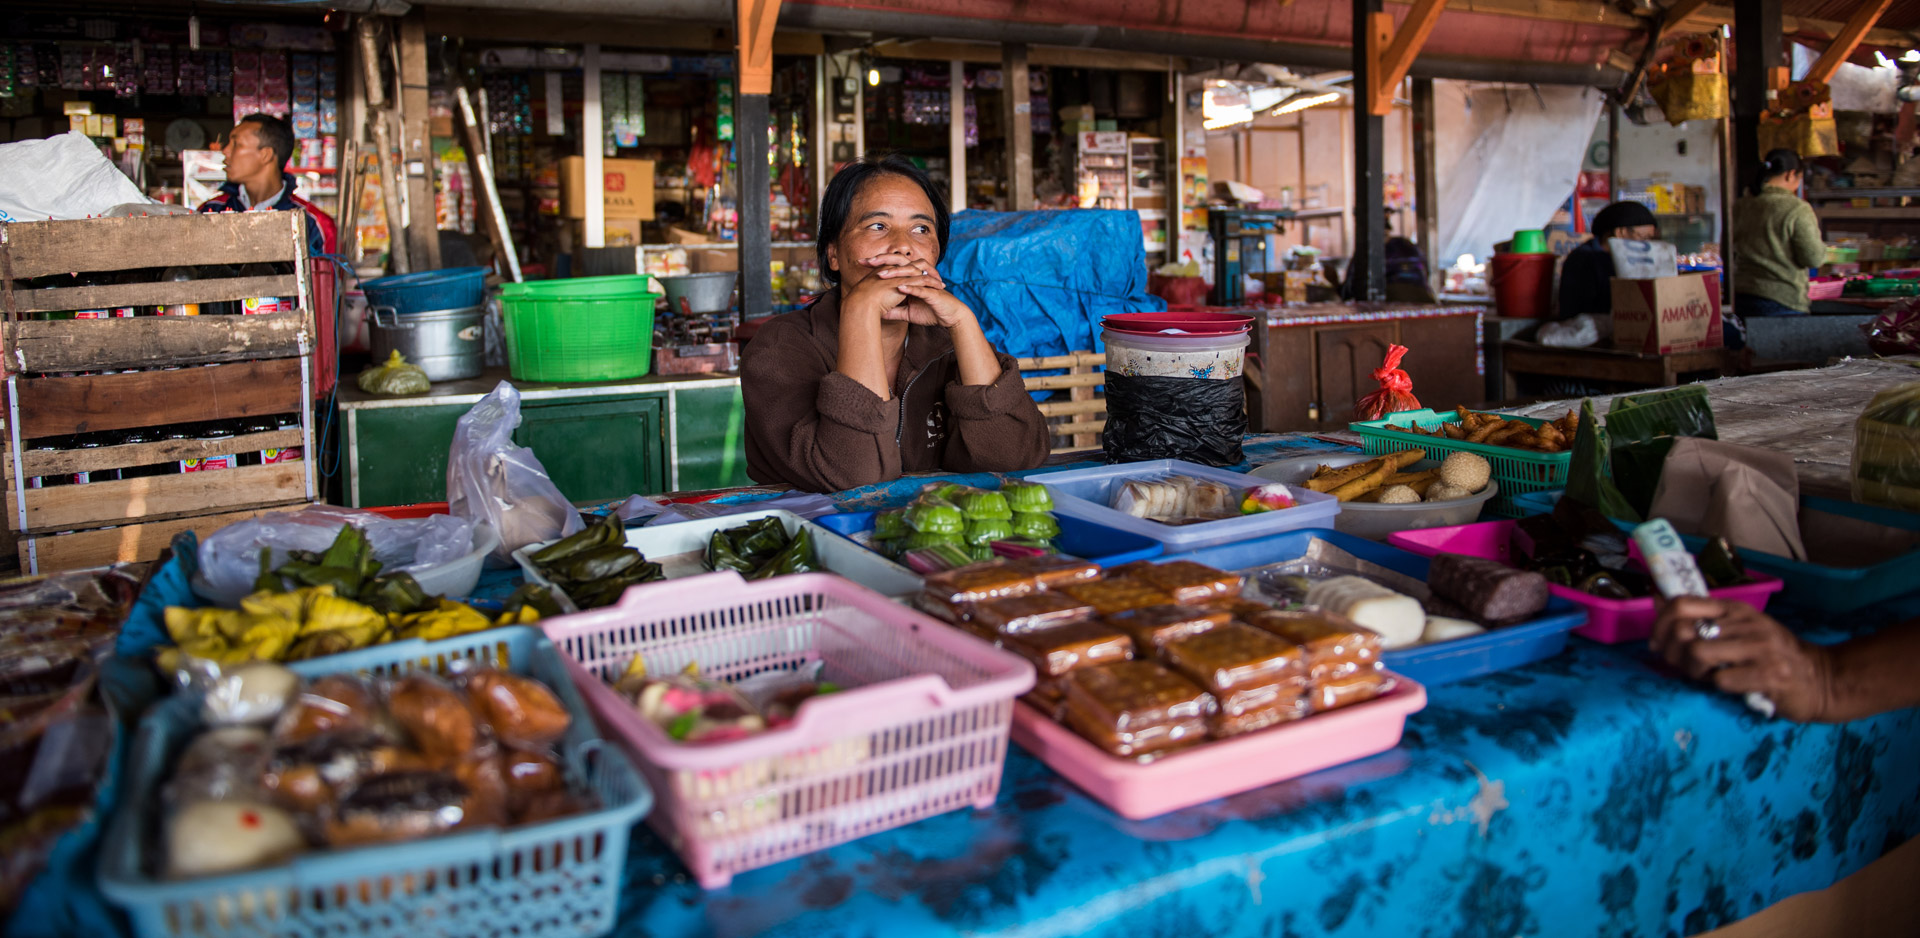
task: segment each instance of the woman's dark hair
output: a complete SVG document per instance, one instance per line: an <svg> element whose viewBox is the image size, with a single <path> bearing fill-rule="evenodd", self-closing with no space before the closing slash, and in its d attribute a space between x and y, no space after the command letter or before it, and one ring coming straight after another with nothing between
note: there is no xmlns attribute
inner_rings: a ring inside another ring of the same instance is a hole
<svg viewBox="0 0 1920 938"><path fill-rule="evenodd" d="M1758 194L1768 183L1777 178L1803 169L1803 163L1797 151L1786 148L1777 148L1767 153L1760 165L1752 188L1753 194Z"/></svg>
<svg viewBox="0 0 1920 938"><path fill-rule="evenodd" d="M842 168L831 180L821 201L819 229L816 244L821 274L830 283L838 284L839 276L829 265L828 248L842 234L850 216L854 199L868 181L883 175L901 176L917 184L933 207L938 248L944 258L949 235L950 213L944 197L923 170L899 153L871 154Z"/></svg>

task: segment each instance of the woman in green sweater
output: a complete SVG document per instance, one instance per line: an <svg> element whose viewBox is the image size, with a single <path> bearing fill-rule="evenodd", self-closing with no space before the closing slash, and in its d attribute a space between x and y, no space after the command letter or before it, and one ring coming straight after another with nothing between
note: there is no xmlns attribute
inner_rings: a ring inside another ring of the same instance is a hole
<svg viewBox="0 0 1920 938"><path fill-rule="evenodd" d="M1738 200L1733 210L1734 311L1738 317L1802 315L1809 313L1808 270L1822 263L1827 252L1813 208L1797 195L1803 180L1802 161L1795 151L1783 148L1771 151L1763 162L1754 193Z"/></svg>

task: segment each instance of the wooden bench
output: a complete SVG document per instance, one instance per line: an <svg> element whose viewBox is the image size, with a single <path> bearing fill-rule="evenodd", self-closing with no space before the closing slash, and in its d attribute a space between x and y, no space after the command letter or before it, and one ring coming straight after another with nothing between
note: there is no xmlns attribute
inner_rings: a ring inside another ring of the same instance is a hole
<svg viewBox="0 0 1920 938"><path fill-rule="evenodd" d="M1105 353L1089 351L1075 351L1065 355L1018 359L1017 365L1023 373L1032 371L1066 369L1068 374L1024 377L1023 382L1028 391L1069 389L1069 401L1045 401L1037 406L1048 420L1057 442L1064 441L1065 445L1055 446L1050 452L1057 454L1099 449L1101 445L1100 435L1105 429L1106 401L1096 388L1104 383Z"/></svg>

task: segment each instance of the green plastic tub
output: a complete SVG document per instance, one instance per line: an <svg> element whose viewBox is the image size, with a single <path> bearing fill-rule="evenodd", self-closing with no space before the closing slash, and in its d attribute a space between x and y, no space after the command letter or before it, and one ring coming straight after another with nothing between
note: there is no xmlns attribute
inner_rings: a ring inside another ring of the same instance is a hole
<svg viewBox="0 0 1920 938"><path fill-rule="evenodd" d="M503 323L511 376L519 380L549 382L616 380L645 376L651 369L654 309L660 294L649 291L650 278L638 274L530 282L506 285L502 293Z"/></svg>

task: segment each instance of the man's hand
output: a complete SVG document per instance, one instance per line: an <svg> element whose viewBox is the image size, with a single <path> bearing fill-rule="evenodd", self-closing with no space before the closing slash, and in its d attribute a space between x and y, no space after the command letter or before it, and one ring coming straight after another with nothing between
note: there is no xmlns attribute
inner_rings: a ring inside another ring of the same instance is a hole
<svg viewBox="0 0 1920 938"><path fill-rule="evenodd" d="M1759 692L1773 701L1780 716L1801 723L1831 718L1833 666L1829 650L1800 640L1778 622L1745 603L1683 597L1665 606L1653 628L1650 643L1655 652L1696 680L1708 682L1725 692L1739 694ZM1701 620L1713 623L1704 630L1711 638L1702 637Z"/></svg>

